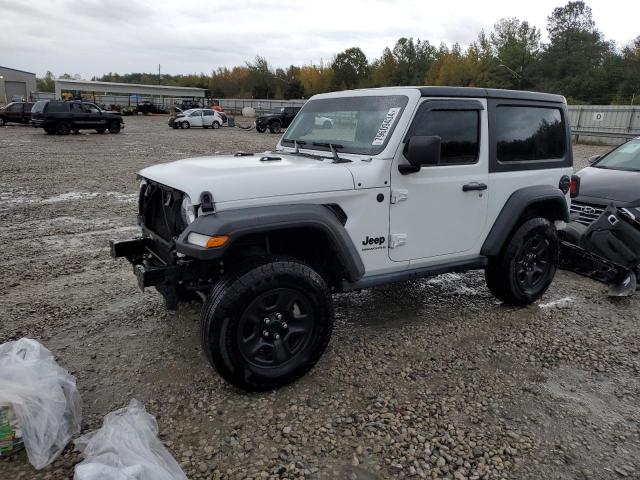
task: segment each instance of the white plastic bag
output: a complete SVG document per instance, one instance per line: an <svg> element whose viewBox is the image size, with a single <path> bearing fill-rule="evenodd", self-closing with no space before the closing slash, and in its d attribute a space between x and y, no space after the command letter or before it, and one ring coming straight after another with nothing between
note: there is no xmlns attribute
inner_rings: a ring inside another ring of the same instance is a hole
<svg viewBox="0 0 640 480"><path fill-rule="evenodd" d="M158 426L155 418L147 412L140 402L133 398L128 407L107 414L100 429L82 436L75 441L75 446L85 455L85 460L76 466L74 480L188 480L176 461L158 439Z"/></svg>
<svg viewBox="0 0 640 480"><path fill-rule="evenodd" d="M62 451L74 435L80 432L81 414L80 398L76 385L75 378L57 364L51 352L35 340L25 338L0 345L0 403L8 403L12 405L16 415L30 463L37 469L42 469L53 461Z"/></svg>

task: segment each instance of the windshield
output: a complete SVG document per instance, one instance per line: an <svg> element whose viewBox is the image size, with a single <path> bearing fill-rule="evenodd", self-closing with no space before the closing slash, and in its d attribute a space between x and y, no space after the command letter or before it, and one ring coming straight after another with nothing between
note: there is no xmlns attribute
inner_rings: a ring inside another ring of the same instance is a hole
<svg viewBox="0 0 640 480"><path fill-rule="evenodd" d="M44 111L44 107L49 102L45 100L41 100L36 102L32 108L31 112L34 113L40 113Z"/></svg>
<svg viewBox="0 0 640 480"><path fill-rule="evenodd" d="M311 100L304 105L287 131L283 140L285 144L297 141L306 149L327 150L329 142L342 152L369 155L378 154L384 149L408 101L408 96L396 95L398 96L368 96L346 97ZM313 145L318 143L326 145Z"/></svg>
<svg viewBox="0 0 640 480"><path fill-rule="evenodd" d="M612 151L596 162L593 166L597 168L633 171L640 171L640 139L636 139L628 142Z"/></svg>

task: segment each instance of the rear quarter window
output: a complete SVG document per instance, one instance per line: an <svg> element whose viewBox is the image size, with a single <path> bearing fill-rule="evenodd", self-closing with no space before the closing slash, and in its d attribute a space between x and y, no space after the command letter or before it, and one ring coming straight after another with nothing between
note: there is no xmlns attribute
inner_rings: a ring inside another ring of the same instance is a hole
<svg viewBox="0 0 640 480"><path fill-rule="evenodd" d="M561 109L553 107L499 105L496 109L496 123L494 132L496 139L496 149L498 162L511 162L545 160L562 158L566 151L566 134Z"/></svg>

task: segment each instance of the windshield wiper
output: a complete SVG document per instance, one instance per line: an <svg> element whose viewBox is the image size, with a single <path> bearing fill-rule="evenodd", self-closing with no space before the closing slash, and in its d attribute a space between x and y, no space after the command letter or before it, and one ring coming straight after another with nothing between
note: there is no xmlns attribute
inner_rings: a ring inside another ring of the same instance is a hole
<svg viewBox="0 0 640 480"><path fill-rule="evenodd" d="M336 149L341 149L345 146L338 144L334 144L326 142L313 142L312 145L317 146L329 148L331 152L333 157L334 163L350 163L352 160L342 158L338 156Z"/></svg>

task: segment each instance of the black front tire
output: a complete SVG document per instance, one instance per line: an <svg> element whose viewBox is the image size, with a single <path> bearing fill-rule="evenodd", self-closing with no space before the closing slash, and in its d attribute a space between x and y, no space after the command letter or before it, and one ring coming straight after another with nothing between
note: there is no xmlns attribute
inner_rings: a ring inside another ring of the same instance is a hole
<svg viewBox="0 0 640 480"><path fill-rule="evenodd" d="M108 131L112 134L117 134L119 133L121 129L121 125L120 122L114 121L113 121L109 123L108 127Z"/></svg>
<svg viewBox="0 0 640 480"><path fill-rule="evenodd" d="M273 121L269 126L269 129L272 134L276 134L280 133L282 125L281 126L281 122L276 120L277 121Z"/></svg>
<svg viewBox="0 0 640 480"><path fill-rule="evenodd" d="M203 348L210 362L224 379L235 386L248 391L261 391L273 389L291 383L304 375L316 364L329 343L333 327L333 309L330 291L322 277L309 266L294 259L279 257L267 257L254 261L222 278L212 290L203 311L201 321L201 336Z"/></svg>
<svg viewBox="0 0 640 480"><path fill-rule="evenodd" d="M512 305L528 305L539 299L546 291L554 278L559 262L559 241L555 226L548 220L540 217L530 219L519 226L503 249L500 255L489 260L489 264L485 270L487 285L492 294L505 303Z"/></svg>
<svg viewBox="0 0 640 480"><path fill-rule="evenodd" d="M67 135L71 133L71 126L69 123L65 122L61 122L56 125L56 133L60 135Z"/></svg>
<svg viewBox="0 0 640 480"><path fill-rule="evenodd" d="M256 125L256 130L260 133L265 133L267 128L263 125Z"/></svg>

